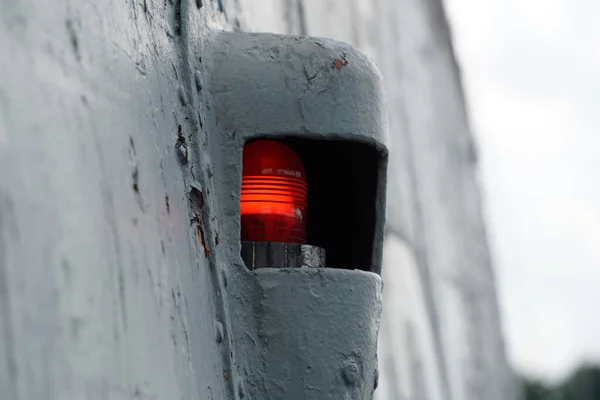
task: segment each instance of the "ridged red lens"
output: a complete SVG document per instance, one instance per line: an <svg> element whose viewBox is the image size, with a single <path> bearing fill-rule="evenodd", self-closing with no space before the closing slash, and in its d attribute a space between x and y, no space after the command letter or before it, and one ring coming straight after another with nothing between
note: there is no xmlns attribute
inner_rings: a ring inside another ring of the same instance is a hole
<svg viewBox="0 0 600 400"><path fill-rule="evenodd" d="M306 206L307 192L304 167L295 152L285 145L272 140L261 140L247 144L243 151L243 164L241 198L241 241L261 241L299 243L306 243Z"/></svg>

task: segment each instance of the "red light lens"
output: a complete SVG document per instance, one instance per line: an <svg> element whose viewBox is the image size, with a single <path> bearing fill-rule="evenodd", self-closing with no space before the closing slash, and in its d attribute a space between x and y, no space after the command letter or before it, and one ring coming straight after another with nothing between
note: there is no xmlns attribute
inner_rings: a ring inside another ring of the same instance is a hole
<svg viewBox="0 0 600 400"><path fill-rule="evenodd" d="M307 193L305 175L303 164L293 150L283 144L269 140L261 140L247 144L243 151L243 164L241 198L241 241L261 241L299 243L306 243L306 203Z"/></svg>

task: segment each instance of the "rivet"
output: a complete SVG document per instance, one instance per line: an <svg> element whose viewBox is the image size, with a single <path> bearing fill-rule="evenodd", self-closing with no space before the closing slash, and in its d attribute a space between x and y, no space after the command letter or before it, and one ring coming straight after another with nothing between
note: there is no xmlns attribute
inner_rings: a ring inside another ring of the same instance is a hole
<svg viewBox="0 0 600 400"><path fill-rule="evenodd" d="M222 268L221 273L221 274L223 285L226 289L228 286L228 279L227 274L224 268L223 270Z"/></svg>
<svg viewBox="0 0 600 400"><path fill-rule="evenodd" d="M224 336L224 328L222 323L218 321L217 321L215 325L215 334L216 342L220 344L221 343L222 343Z"/></svg>
<svg viewBox="0 0 600 400"><path fill-rule="evenodd" d="M244 382L240 380L238 383L238 395L241 399L245 398L245 389L243 383Z"/></svg>
<svg viewBox="0 0 600 400"><path fill-rule="evenodd" d="M352 385L356 383L358 379L359 375L359 369L357 365L354 361L352 361L348 363L342 368L342 373L344 380L345 381L347 385Z"/></svg>
<svg viewBox="0 0 600 400"><path fill-rule="evenodd" d="M181 143L177 142L175 147L176 147L177 154L179 161L183 164L187 164L188 162L188 151L187 146L186 144L182 142Z"/></svg>
<svg viewBox="0 0 600 400"><path fill-rule="evenodd" d="M196 70L195 73L195 83L197 91L201 91L202 89L202 79L201 74L199 70Z"/></svg>
<svg viewBox="0 0 600 400"><path fill-rule="evenodd" d="M184 86L179 85L178 92L179 99L182 106L184 106L187 104L187 100L185 91L183 87Z"/></svg>

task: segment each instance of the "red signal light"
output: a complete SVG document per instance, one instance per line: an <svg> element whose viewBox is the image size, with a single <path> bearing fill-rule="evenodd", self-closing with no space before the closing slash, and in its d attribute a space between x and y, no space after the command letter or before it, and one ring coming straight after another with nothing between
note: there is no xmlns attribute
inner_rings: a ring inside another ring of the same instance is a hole
<svg viewBox="0 0 600 400"><path fill-rule="evenodd" d="M307 190L304 166L294 151L285 145L271 140L260 140L245 145L243 152L243 162L241 200L241 241L260 241L298 243L306 243L306 208Z"/></svg>

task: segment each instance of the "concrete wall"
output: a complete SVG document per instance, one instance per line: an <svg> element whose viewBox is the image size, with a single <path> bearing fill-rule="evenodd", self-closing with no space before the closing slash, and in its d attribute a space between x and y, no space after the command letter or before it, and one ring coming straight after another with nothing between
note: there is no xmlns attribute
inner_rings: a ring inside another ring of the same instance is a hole
<svg viewBox="0 0 600 400"><path fill-rule="evenodd" d="M476 151L468 128L460 82L441 5L435 0L213 0L50 1L4 0L0 2L0 311L0 391L6 399L224 399L244 396L243 385L231 353L226 296L226 277L218 255L219 210L214 193L221 191L219 180L213 178L209 133L201 123L207 105L199 94L203 75L192 66L203 63L201 41L210 28L304 34L330 37L352 43L376 59L387 81L391 152L387 245L384 260L385 298L381 348L380 399L510 399L512 384L504 353L492 271L480 209L476 175Z"/></svg>

